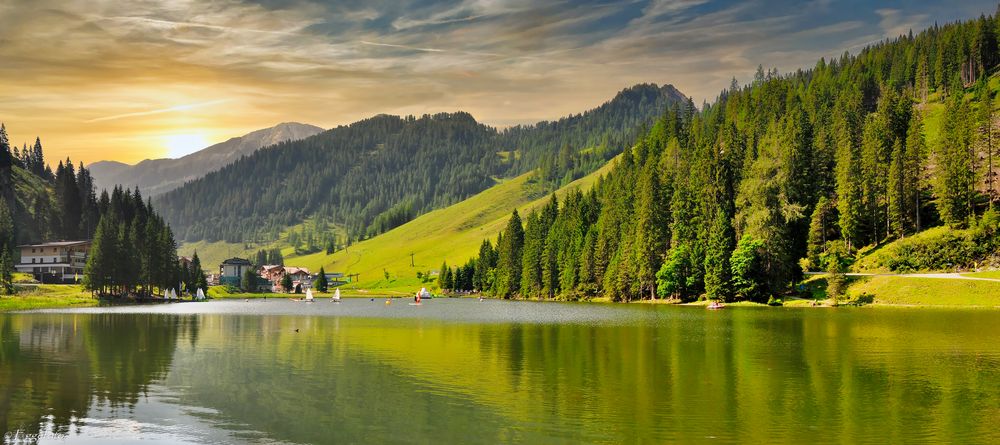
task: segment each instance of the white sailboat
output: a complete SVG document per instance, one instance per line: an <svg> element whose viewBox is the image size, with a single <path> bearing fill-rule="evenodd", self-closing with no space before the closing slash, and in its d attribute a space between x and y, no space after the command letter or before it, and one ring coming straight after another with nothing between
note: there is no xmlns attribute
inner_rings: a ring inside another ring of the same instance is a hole
<svg viewBox="0 0 1000 445"><path fill-rule="evenodd" d="M306 302L310 303L314 301L314 297L312 293L311 288L309 289L307 289L305 299Z"/></svg>
<svg viewBox="0 0 1000 445"><path fill-rule="evenodd" d="M341 294L339 288L336 288L334 294L332 297L332 301L338 304L341 300Z"/></svg>
<svg viewBox="0 0 1000 445"><path fill-rule="evenodd" d="M206 296L203 290L204 289L198 288L197 291L195 298L196 301L201 301L206 299Z"/></svg>

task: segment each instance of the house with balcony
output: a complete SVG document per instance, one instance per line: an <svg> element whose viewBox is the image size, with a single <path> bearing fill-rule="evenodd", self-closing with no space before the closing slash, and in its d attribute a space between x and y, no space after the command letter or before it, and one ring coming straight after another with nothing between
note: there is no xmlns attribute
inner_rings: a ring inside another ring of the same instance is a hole
<svg viewBox="0 0 1000 445"><path fill-rule="evenodd" d="M239 287L244 273L253 267L252 263L246 259L234 257L226 260L220 264L219 283L221 285L230 285Z"/></svg>
<svg viewBox="0 0 1000 445"><path fill-rule="evenodd" d="M20 253L20 260L15 266L17 272L31 274L35 280L44 283L58 283L67 284L82 281L84 270L92 243L88 240L83 241L61 241L36 244L30 244L18 246Z"/></svg>

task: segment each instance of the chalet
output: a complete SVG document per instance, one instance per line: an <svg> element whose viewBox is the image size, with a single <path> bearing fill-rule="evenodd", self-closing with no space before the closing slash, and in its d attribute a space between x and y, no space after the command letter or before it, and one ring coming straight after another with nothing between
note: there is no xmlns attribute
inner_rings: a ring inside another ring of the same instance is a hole
<svg viewBox="0 0 1000 445"><path fill-rule="evenodd" d="M219 284L224 285L228 285L239 286L244 273L248 270L252 268L252 264L249 260L234 257L223 261L220 266Z"/></svg>
<svg viewBox="0 0 1000 445"><path fill-rule="evenodd" d="M31 274L37 280L44 283L73 283L81 280L89 251L91 247L91 241L61 241L17 246L20 251L20 261L15 267L18 272Z"/></svg>
<svg viewBox="0 0 1000 445"><path fill-rule="evenodd" d="M258 275L263 279L273 283L273 290L278 291L282 290L287 291L291 291L292 289L282 289L281 283L285 276L289 275L293 284L293 289L302 289L311 287L313 278L308 269L292 266L270 265L264 265L258 271Z"/></svg>

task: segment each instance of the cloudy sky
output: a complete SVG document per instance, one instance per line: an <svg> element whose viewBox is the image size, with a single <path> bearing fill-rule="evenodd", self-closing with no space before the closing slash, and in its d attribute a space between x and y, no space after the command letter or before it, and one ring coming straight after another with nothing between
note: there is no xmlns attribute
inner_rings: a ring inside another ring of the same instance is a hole
<svg viewBox="0 0 1000 445"><path fill-rule="evenodd" d="M328 128L379 113L412 114L465 110L484 122L499 126L556 118L597 106L623 88L639 82L671 83L698 102L710 100L734 78L749 80L758 64L784 71L813 66L818 57L859 51L865 44L927 26L994 12L996 0L950 1L709 1L705 0L567 1L515 0L397 1L220 0L126 1L88 0L5 0L0 3L0 121L5 122L13 142L32 141L39 134L50 160L67 157L87 163L107 158L131 163L147 158L177 156L209 144L284 121L299 121Z"/></svg>

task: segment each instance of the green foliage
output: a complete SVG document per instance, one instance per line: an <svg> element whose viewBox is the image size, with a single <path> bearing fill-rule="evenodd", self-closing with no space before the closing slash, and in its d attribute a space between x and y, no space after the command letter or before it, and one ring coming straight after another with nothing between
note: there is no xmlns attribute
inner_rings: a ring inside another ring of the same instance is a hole
<svg viewBox="0 0 1000 445"><path fill-rule="evenodd" d="M287 293L291 293L294 291L293 286L293 282L290 274L284 274L280 283L283 290Z"/></svg>
<svg viewBox="0 0 1000 445"><path fill-rule="evenodd" d="M0 197L0 293L7 294L13 293L13 274L14 266L13 253L15 246L15 230L9 209L6 200ZM0 128L0 137L5 137L2 126Z"/></svg>
<svg viewBox="0 0 1000 445"><path fill-rule="evenodd" d="M318 275L314 283L314 287L320 292L327 292L329 285L328 281L326 277L325 269L322 266L319 271Z"/></svg>
<svg viewBox="0 0 1000 445"><path fill-rule="evenodd" d="M730 218L721 208L717 213L710 232L709 243L706 250L705 263L705 275L704 279L706 298L713 300L731 300L732 292L730 256L734 248L734 235Z"/></svg>
<svg viewBox="0 0 1000 445"><path fill-rule="evenodd" d="M763 302L767 294L767 277L764 272L764 242L749 235L744 235L738 242L730 260L731 267L733 292L736 299Z"/></svg>
<svg viewBox="0 0 1000 445"><path fill-rule="evenodd" d="M257 282L259 278L252 268L247 268L241 278L241 290L245 292L250 292L252 293L257 291Z"/></svg>
<svg viewBox="0 0 1000 445"><path fill-rule="evenodd" d="M820 260L821 265L827 273L827 295L835 302L846 292L846 277L845 272L848 270L851 263L852 257L846 244L842 241L829 241Z"/></svg>
<svg viewBox="0 0 1000 445"><path fill-rule="evenodd" d="M696 262L686 244L682 244L670 250L666 260L657 273L657 292L659 296L667 298L676 298L685 301L689 301L697 297L698 276L698 270L695 266Z"/></svg>
<svg viewBox="0 0 1000 445"><path fill-rule="evenodd" d="M518 212L514 210L505 230L498 239L498 257L494 293L503 298L509 298L517 294L520 290L521 272L523 268L522 257L524 242L524 232Z"/></svg>
<svg viewBox="0 0 1000 445"><path fill-rule="evenodd" d="M153 210L143 202L137 189L134 193L115 188L110 196L105 193L101 197L102 206L101 213L84 273L84 285L86 289L99 294L119 296L129 294L151 295L177 286L181 277L178 265L175 242L171 230Z"/></svg>
<svg viewBox="0 0 1000 445"><path fill-rule="evenodd" d="M997 225L995 212L987 212L977 225L968 229L952 229L944 227L929 230L918 235L898 240L871 253L861 259L856 267L861 270L902 272L927 271L946 271L975 268L979 262L986 260L1000 251L1000 232Z"/></svg>

